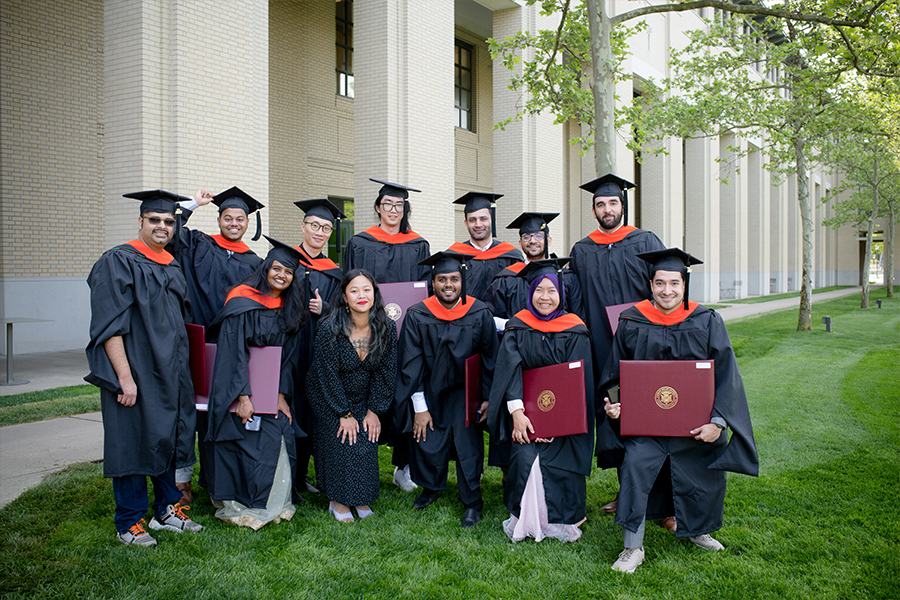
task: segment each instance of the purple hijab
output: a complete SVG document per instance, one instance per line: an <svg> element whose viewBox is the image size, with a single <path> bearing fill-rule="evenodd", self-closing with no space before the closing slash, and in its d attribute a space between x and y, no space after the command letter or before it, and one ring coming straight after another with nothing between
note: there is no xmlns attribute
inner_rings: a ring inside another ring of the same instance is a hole
<svg viewBox="0 0 900 600"><path fill-rule="evenodd" d="M556 273L549 273L535 278L529 286L526 302L527 309L537 318L543 321L550 321L560 316L565 313L564 307L565 299L565 291L560 279ZM541 315L535 308L533 304L533 296L536 289L540 283L546 277L557 289L559 293L559 304L557 308L548 315Z"/></svg>

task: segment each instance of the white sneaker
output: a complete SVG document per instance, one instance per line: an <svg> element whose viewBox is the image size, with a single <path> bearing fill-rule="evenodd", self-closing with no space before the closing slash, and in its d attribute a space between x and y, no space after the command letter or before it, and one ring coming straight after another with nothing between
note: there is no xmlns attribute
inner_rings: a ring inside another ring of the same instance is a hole
<svg viewBox="0 0 900 600"><path fill-rule="evenodd" d="M149 527L154 530L166 530L178 533L185 531L194 533L202 530L203 526L187 517L183 511L190 508L189 506L181 506L178 502L174 505L169 505L163 515L153 517L149 523Z"/></svg>
<svg viewBox="0 0 900 600"><path fill-rule="evenodd" d="M614 570L627 573L633 573L638 566L643 562L645 554L643 548L639 547L640 548L627 548L621 552L617 560L611 567Z"/></svg>
<svg viewBox="0 0 900 600"><path fill-rule="evenodd" d="M713 538L708 533L697 537L688 537L689 541L702 548L714 551L724 550L724 546L720 542Z"/></svg>
<svg viewBox="0 0 900 600"><path fill-rule="evenodd" d="M402 469L395 467L393 475L393 483L406 492L412 492L416 490L418 486L412 481L409 472L409 464Z"/></svg>

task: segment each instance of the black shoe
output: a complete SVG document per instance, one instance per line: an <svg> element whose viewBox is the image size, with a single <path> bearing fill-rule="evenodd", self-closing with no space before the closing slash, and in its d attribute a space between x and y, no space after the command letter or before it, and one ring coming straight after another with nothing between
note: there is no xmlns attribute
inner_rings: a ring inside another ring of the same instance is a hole
<svg viewBox="0 0 900 600"><path fill-rule="evenodd" d="M473 526L480 522L481 518L481 510L470 508L465 510L464 516L460 524L462 528L468 528Z"/></svg>
<svg viewBox="0 0 900 600"><path fill-rule="evenodd" d="M295 488L292 492L292 504L303 504L307 503L306 498L301 495Z"/></svg>
<svg viewBox="0 0 900 600"><path fill-rule="evenodd" d="M435 490L423 489L423 492L414 500L413 508L417 510L423 510L439 498L442 492L439 490Z"/></svg>

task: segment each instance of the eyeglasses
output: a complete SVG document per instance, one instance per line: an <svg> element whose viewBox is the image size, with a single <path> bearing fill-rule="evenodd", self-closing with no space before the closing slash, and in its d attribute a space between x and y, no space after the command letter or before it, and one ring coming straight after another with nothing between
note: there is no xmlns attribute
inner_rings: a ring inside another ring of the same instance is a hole
<svg viewBox="0 0 900 600"><path fill-rule="evenodd" d="M321 230L324 234L329 234L333 231L333 227L329 224L322 224L315 222L303 221L304 224L308 225L313 232L317 232Z"/></svg>
<svg viewBox="0 0 900 600"><path fill-rule="evenodd" d="M162 223L167 227L174 227L176 223L174 219L168 218L164 219L159 217L141 217L149 221L150 224L154 226L158 225Z"/></svg>
<svg viewBox="0 0 900 600"><path fill-rule="evenodd" d="M389 212L402 212L403 210L404 203L397 203L381 202L380 206Z"/></svg>
<svg viewBox="0 0 900 600"><path fill-rule="evenodd" d="M525 242L536 241L542 241L546 238L544 232L538 232L534 233L520 234L520 240Z"/></svg>

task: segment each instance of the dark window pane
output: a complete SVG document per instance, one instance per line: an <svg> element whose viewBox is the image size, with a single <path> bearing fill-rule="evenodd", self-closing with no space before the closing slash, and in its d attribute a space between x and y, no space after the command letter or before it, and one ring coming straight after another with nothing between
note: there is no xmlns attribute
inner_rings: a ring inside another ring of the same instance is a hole
<svg viewBox="0 0 900 600"><path fill-rule="evenodd" d="M462 67L467 68L471 68L471 53L468 49L460 48L460 63Z"/></svg>
<svg viewBox="0 0 900 600"><path fill-rule="evenodd" d="M461 87L471 90L472 86L471 79L471 71L466 70L462 70L461 75L461 81L460 83Z"/></svg>
<svg viewBox="0 0 900 600"><path fill-rule="evenodd" d="M346 50L346 68L345 68L349 73L353 73L352 60L353 54L352 50L348 50L347 52Z"/></svg>
<svg viewBox="0 0 900 600"><path fill-rule="evenodd" d="M341 44L345 44L346 27L344 23L340 21L336 21L336 43Z"/></svg>

